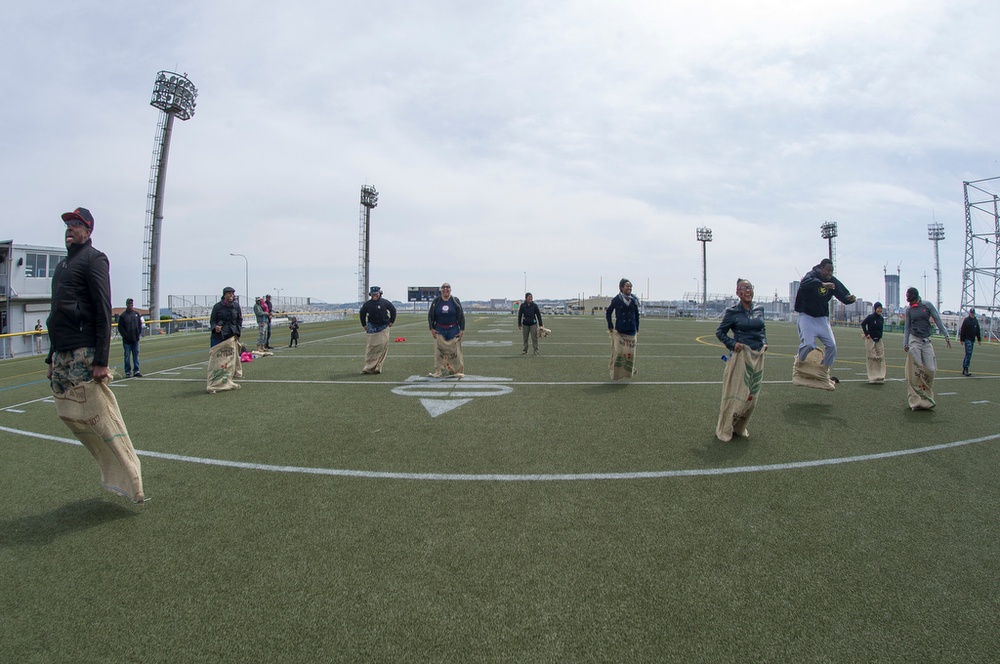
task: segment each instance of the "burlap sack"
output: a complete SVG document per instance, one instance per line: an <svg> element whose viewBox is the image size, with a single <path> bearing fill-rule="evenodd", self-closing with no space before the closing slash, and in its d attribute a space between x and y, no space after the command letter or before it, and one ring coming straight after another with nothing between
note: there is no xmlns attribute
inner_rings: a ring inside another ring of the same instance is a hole
<svg viewBox="0 0 1000 664"><path fill-rule="evenodd" d="M612 345L611 359L609 365L610 379L614 381L629 379L638 371L635 366L637 343L637 335L625 335L615 331L611 331Z"/></svg>
<svg viewBox="0 0 1000 664"><path fill-rule="evenodd" d="M435 377L464 377L464 361L462 352L461 339L456 337L450 340L445 340L442 334L437 334L435 341L435 363L434 372L429 375Z"/></svg>
<svg viewBox="0 0 1000 664"><path fill-rule="evenodd" d="M383 363L387 355L388 349L390 328L388 327L379 332L371 333L366 333L366 348L365 363L361 373L368 374L377 374L381 373Z"/></svg>
<svg viewBox="0 0 1000 664"><path fill-rule="evenodd" d="M793 366L793 374L792 381L793 385L831 391L835 390L835 384L831 381L829 367L822 366L823 351L815 349L807 355L805 361L801 361L796 357Z"/></svg>
<svg viewBox="0 0 1000 664"><path fill-rule="evenodd" d="M737 353L731 353L724 371L722 398L716 432L717 439L726 442L731 441L734 435L748 438L747 424L757 404L763 380L765 351L752 351L748 347Z"/></svg>
<svg viewBox="0 0 1000 664"><path fill-rule="evenodd" d="M539 338L543 338L547 337L551 334L551 330L542 326L539 326L538 333Z"/></svg>
<svg viewBox="0 0 1000 664"><path fill-rule="evenodd" d="M865 338L866 352L866 366L868 382L872 384L879 384L884 383L886 375L886 368L884 346L884 342L880 339L877 343L870 338Z"/></svg>
<svg viewBox="0 0 1000 664"><path fill-rule="evenodd" d="M116 399L106 381L99 382L89 381L68 389L63 395L53 394L58 415L95 458L100 470L102 487L126 497L137 504L145 501L141 476L141 466L120 413Z"/></svg>
<svg viewBox="0 0 1000 664"><path fill-rule="evenodd" d="M908 404L912 411L934 409L936 405L934 398L933 385L935 374L931 372L923 365L915 361L908 352L905 367L908 389Z"/></svg>
<svg viewBox="0 0 1000 664"><path fill-rule="evenodd" d="M208 368L207 391L213 394L217 392L237 389L241 386L232 380L238 372L241 376L240 355L238 351L238 342L234 336L211 348Z"/></svg>

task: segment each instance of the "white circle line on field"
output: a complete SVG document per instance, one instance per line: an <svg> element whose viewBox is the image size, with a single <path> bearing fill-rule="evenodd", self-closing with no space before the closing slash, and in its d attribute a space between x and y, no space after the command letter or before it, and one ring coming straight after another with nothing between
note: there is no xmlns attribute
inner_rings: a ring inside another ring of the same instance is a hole
<svg viewBox="0 0 1000 664"><path fill-rule="evenodd" d="M563 473L517 474L492 473L480 474L445 473L417 473L340 469L264 464L197 457L149 451L135 450L139 456L207 465L271 472L381 479L446 481L481 481L504 482L656 479L682 477L714 476L758 472L802 469L900 457L943 450L1000 439L999 433L981 437L911 449L854 456L785 463L744 466L729 468L714 468L679 470L599 473ZM82 445L78 440L31 432L0 426L0 431L67 444Z"/></svg>

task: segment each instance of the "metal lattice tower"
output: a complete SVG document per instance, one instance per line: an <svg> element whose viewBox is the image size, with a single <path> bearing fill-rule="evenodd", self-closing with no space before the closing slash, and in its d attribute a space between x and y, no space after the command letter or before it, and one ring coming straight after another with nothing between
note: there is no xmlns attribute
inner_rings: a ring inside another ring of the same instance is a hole
<svg viewBox="0 0 1000 664"><path fill-rule="evenodd" d="M159 320L159 265L160 243L167 164L174 117L184 120L190 119L194 113L198 91L185 75L161 70L157 75L150 104L160 110L156 133L147 197L146 224L144 238L143 276L144 280L143 294L150 318L154 323Z"/></svg>
<svg viewBox="0 0 1000 664"><path fill-rule="evenodd" d="M361 304L367 299L369 287L370 244L370 220L371 210L377 206L379 193L374 186L365 184L361 188L360 198L359 247L358 288L358 300Z"/></svg>
<svg viewBox="0 0 1000 664"><path fill-rule="evenodd" d="M966 224L966 246L961 305L964 312L971 308L984 309L993 314L1000 310L1000 210L997 193L987 190L984 183L996 183L992 186L1000 186L1000 176L981 180L963 182L964 191ZM989 333L993 334L992 323Z"/></svg>

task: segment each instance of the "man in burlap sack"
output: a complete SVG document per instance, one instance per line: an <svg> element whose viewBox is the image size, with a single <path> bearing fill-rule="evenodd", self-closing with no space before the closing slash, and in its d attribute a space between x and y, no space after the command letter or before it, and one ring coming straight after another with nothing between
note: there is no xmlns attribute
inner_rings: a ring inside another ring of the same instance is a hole
<svg viewBox="0 0 1000 664"><path fill-rule="evenodd" d="M623 277L619 284L620 292L611 301L606 310L606 317L609 334L612 340L612 352L609 367L610 378L614 381L629 379L637 372L635 365L640 314L639 309L640 304L638 299L632 295L632 283Z"/></svg>
<svg viewBox="0 0 1000 664"><path fill-rule="evenodd" d="M936 309L931 303L922 301L917 288L911 287L906 290L907 307L905 312L903 348L908 353L906 363L906 372L908 388L908 404L912 411L933 409L936 405L933 389L933 384L936 372L936 358L931 340L932 331L931 324L932 319L940 333L944 336L947 347L951 348L950 337Z"/></svg>
<svg viewBox="0 0 1000 664"><path fill-rule="evenodd" d="M533 352L536 357L539 353L538 339L542 323L541 312L537 304L533 300L533 295L529 291L525 296L524 300L519 307L517 313L517 323L518 329L522 331L523 345L522 355L526 355L528 352L529 338L532 341Z"/></svg>
<svg viewBox="0 0 1000 664"><path fill-rule="evenodd" d="M723 377L723 390L716 435L719 440L726 442L731 441L734 436L749 438L747 424L757 404L763 380L764 357L767 347L763 306L753 304L754 287L748 279L738 279L736 286L737 304L727 309L715 335L730 351Z"/></svg>
<svg viewBox="0 0 1000 664"><path fill-rule="evenodd" d="M883 305L879 302L875 302L873 306L873 312L862 321L861 327L866 346L866 365L868 384L883 384L886 376L886 368L884 344L882 340L884 323L883 312Z"/></svg>
<svg viewBox="0 0 1000 664"><path fill-rule="evenodd" d="M370 299L363 304L359 312L360 322L366 333L366 350L365 363L360 373L365 374L380 374L388 351L390 333L390 329L395 323L397 312L391 301L383 299L383 291L377 286L371 286L370 291Z"/></svg>
<svg viewBox="0 0 1000 664"><path fill-rule="evenodd" d="M50 346L46 362L57 413L98 462L102 487L140 504L146 500L142 485L140 462L132 445L115 397L107 384L111 379L108 363L110 350L112 314L108 256L92 246L91 235L94 229L94 218L87 208L78 208L61 216L66 226L65 241L68 250L67 257L58 264L52 278L52 302L47 324Z"/></svg>
<svg viewBox="0 0 1000 664"><path fill-rule="evenodd" d="M464 361L461 344L466 324L463 309L459 300L451 294L450 284L444 283L441 287L439 295L432 301L428 313L428 321L431 333L435 343L435 370L428 375L437 378L444 377L464 377Z"/></svg>
<svg viewBox="0 0 1000 664"><path fill-rule="evenodd" d="M241 360L241 346L240 339L242 332L243 317L240 305L235 299L235 289L231 287L224 287L222 299L214 305L210 318L211 335L210 340L210 354L206 389L211 394L241 388L234 380L242 377Z"/></svg>
<svg viewBox="0 0 1000 664"><path fill-rule="evenodd" d="M798 329L800 340L798 354L793 366L793 385L834 391L838 379L829 374L837 354L837 348L829 317L829 303L833 296L845 304L853 304L857 298L833 275L833 261L825 258L802 278L795 300L794 309L798 314ZM822 361L818 363L809 355L818 349L816 345L817 338L824 346Z"/></svg>

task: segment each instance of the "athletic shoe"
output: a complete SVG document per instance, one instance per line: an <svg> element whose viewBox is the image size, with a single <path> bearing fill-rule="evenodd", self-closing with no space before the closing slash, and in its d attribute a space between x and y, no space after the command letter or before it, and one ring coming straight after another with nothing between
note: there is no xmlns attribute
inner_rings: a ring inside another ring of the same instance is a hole
<svg viewBox="0 0 1000 664"><path fill-rule="evenodd" d="M830 379L834 384L839 384L840 381L838 377L834 376L831 376Z"/></svg>
<svg viewBox="0 0 1000 664"><path fill-rule="evenodd" d="M131 378L132 376L132 374L130 373L126 373L125 376L125 378Z"/></svg>
<svg viewBox="0 0 1000 664"><path fill-rule="evenodd" d="M141 378L144 376L139 372L137 372L132 375L136 378Z"/></svg>

